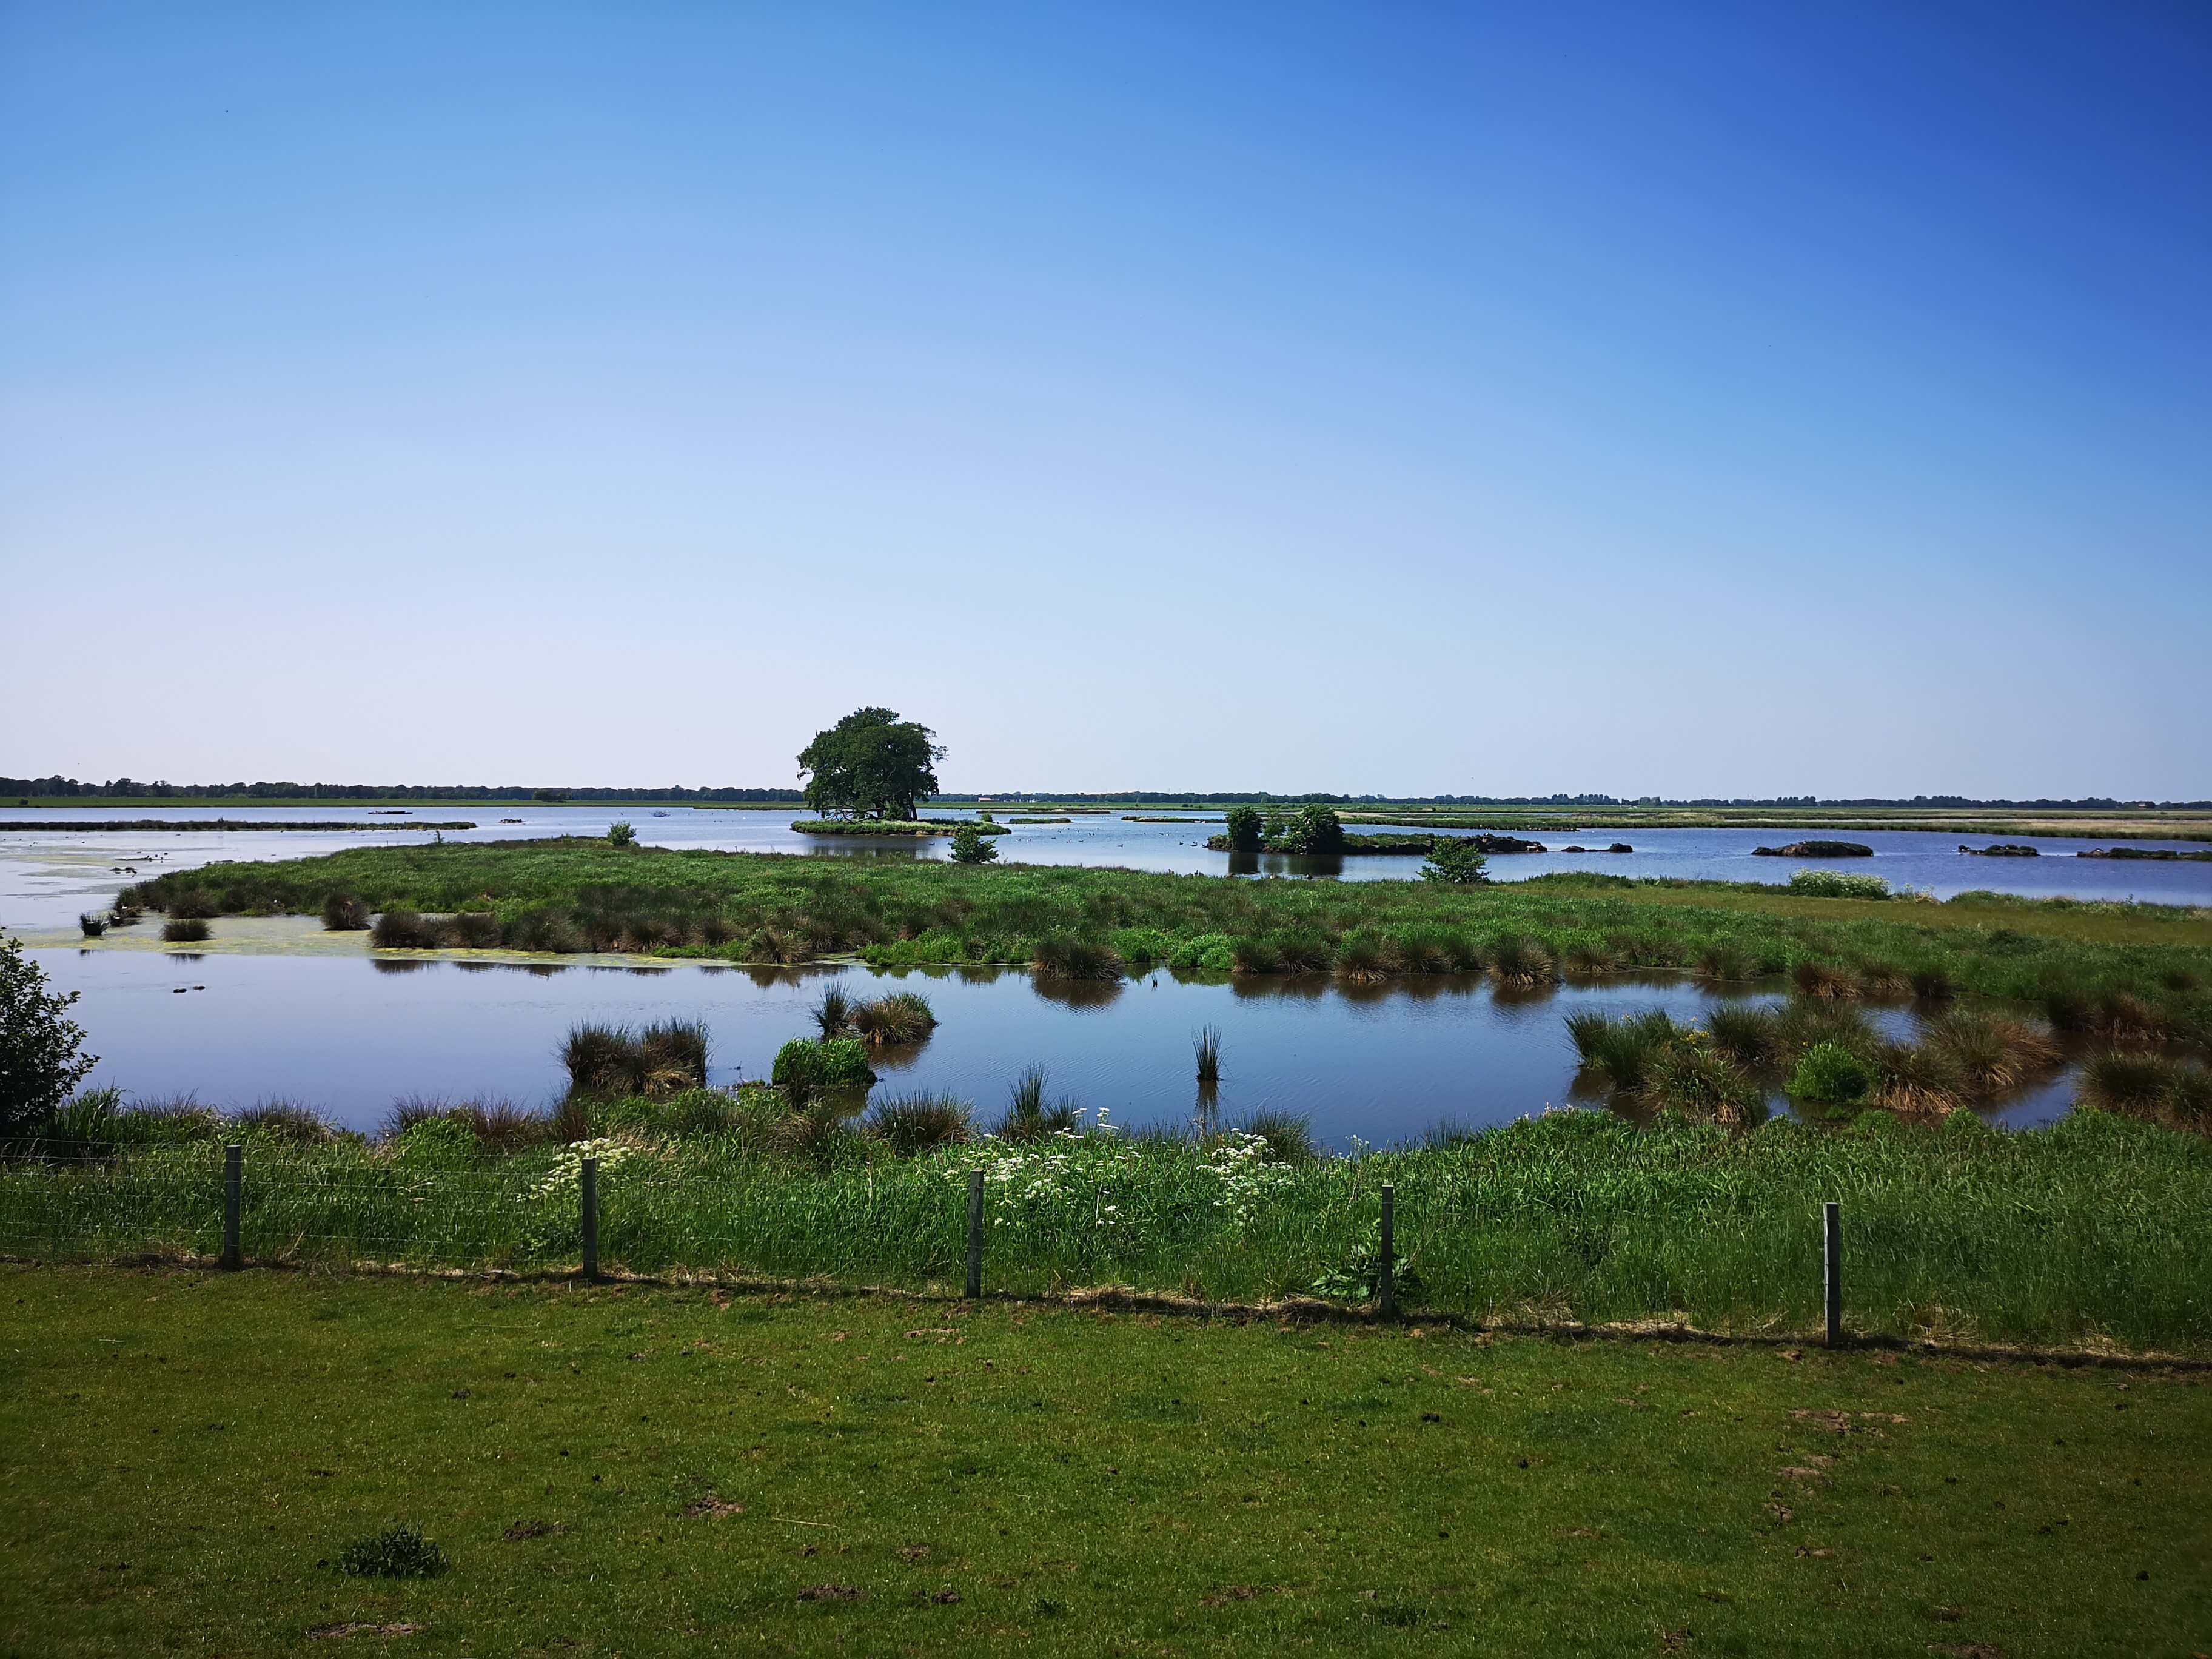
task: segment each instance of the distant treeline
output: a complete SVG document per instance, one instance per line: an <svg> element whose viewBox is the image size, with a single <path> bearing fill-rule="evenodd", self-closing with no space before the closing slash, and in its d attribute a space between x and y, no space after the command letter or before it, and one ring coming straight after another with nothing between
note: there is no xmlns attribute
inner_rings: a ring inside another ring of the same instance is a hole
<svg viewBox="0 0 2212 1659"><path fill-rule="evenodd" d="M978 796L947 792L934 799L1121 804L1395 805L1487 807L1668 807L1777 809L1944 809L2038 811L2212 810L2212 799L2154 802L2102 798L1979 799L1956 795L1918 795L1910 798L1824 798L1808 795L1763 798L1625 798L1601 793L1507 797L1448 793L1422 797L1309 793L1128 790L1108 792L1000 791ZM185 784L117 778L103 783L54 776L44 778L0 778L0 794L21 798L253 799L293 800L316 799L533 800L544 802L800 803L805 794L796 788L371 785L276 781Z"/></svg>
<svg viewBox="0 0 2212 1659"><path fill-rule="evenodd" d="M803 792L795 788L684 787L636 788L575 787L371 785L261 781L207 785L143 782L125 778L88 782L57 776L40 779L0 778L0 794L24 798L84 797L144 799L239 798L289 800L314 799L534 800L543 802L740 802L775 804L803 802Z"/></svg>

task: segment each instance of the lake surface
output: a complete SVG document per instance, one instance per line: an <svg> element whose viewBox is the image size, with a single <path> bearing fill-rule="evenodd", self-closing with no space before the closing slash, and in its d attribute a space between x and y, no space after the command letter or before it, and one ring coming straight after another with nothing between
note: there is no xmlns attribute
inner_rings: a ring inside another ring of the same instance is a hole
<svg viewBox="0 0 2212 1659"><path fill-rule="evenodd" d="M2202 851L2203 843L2030 839L2039 858L1987 859L1959 854L1958 844L1987 845L1993 838L1948 832L1601 829L1534 836L1551 848L1625 841L1636 849L1630 854L1549 853L1492 857L1490 872L1504 882L1561 870L1595 870L1633 876L1784 884L1802 860L1754 857L1753 849L1829 832L1874 848L1873 858L1826 861L1822 866L1868 873L1947 896L1977 887L2030 895L2212 906L2212 863L2139 863L2076 859L2073 854L2093 845ZM76 913L104 905L121 886L137 877L225 860L273 860L312 855L357 845L428 840L432 832L386 827L407 821L355 806L148 811L171 820L358 821L360 831L103 833L70 828L116 814L93 809L21 809L51 829L0 834L0 927L45 943L73 935ZM560 807L417 810L422 819L474 819L477 830L445 832L447 840L480 842L565 835L601 836L617 817L629 820L648 844L867 859L943 859L944 841L802 836L790 830L795 811ZM1205 849L1219 823L1142 823L1106 815L1076 817L1071 823L1018 826L997 842L1002 862L1117 866L1182 873L1231 874L1231 855ZM1267 855L1238 866L1238 874L1358 880L1414 879L1422 860L1401 855L1315 859Z"/></svg>
<svg viewBox="0 0 2212 1659"><path fill-rule="evenodd" d="M864 997L903 988L927 994L942 1023L927 1043L879 1060L878 1091L947 1091L974 1101L986 1126L1002 1112L1009 1083L1029 1064L1045 1066L1050 1090L1128 1127L1189 1123L1199 1107L1190 1041L1200 1025L1217 1024L1224 1034L1220 1121L1271 1108L1309 1116L1317 1136L1339 1149L1416 1139L1440 1122L1487 1126L1581 1100L1564 1018L1582 1007L1626 1014L1661 1007L1680 1020L1695 1019L1718 999L1684 980L1566 988L1534 995L1503 994L1482 980L1434 976L1374 987L1344 987L1319 976L1183 984L1164 972L1120 984L1042 988L1022 971L879 973L859 967L811 971L289 956L44 949L31 953L59 988L83 993L74 1012L101 1061L89 1084L113 1084L145 1100L189 1093L225 1108L277 1098L310 1105L349 1127L375 1128L398 1097L506 1098L536 1106L558 1097L566 1083L555 1051L574 1022L699 1018L711 1030L713 1083L765 1077L781 1043L813 1030L807 1010L830 982ZM2072 1090L2061 1079L2004 1105L1990 1119L2023 1127L2063 1114ZM1913 1030L1910 1011L1888 1008L1874 1016L1901 1037Z"/></svg>

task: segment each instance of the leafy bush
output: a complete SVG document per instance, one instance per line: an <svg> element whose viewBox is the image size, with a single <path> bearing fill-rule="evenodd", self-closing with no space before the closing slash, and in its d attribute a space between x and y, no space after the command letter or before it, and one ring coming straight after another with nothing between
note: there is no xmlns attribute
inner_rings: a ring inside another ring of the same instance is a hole
<svg viewBox="0 0 2212 1659"><path fill-rule="evenodd" d="M997 848L982 830L972 823L964 823L951 835L949 854L954 862L971 866L995 861L998 856Z"/></svg>
<svg viewBox="0 0 2212 1659"><path fill-rule="evenodd" d="M605 838L610 846L620 848L634 848L636 844L636 836L633 826L626 821L618 821L611 824Z"/></svg>
<svg viewBox="0 0 2212 1659"><path fill-rule="evenodd" d="M803 1097L818 1090L864 1088L876 1081L876 1074L867 1064L865 1045L857 1038L793 1039L780 1048L772 1066L771 1082L791 1091L795 1097Z"/></svg>
<svg viewBox="0 0 2212 1659"><path fill-rule="evenodd" d="M441 1548L412 1527L395 1526L346 1544L338 1555L339 1570L350 1577L429 1577L445 1571L447 1562Z"/></svg>
<svg viewBox="0 0 2212 1659"><path fill-rule="evenodd" d="M1332 854L1342 852L1346 843L1345 833L1339 815L1331 808L1316 802L1299 809L1277 842L1281 851L1308 854Z"/></svg>
<svg viewBox="0 0 2212 1659"><path fill-rule="evenodd" d="M1419 873L1424 881L1449 884L1473 885L1487 884L1486 857L1472 837L1439 836L1435 838Z"/></svg>
<svg viewBox="0 0 2212 1659"><path fill-rule="evenodd" d="M1852 1103L1864 1099L1875 1081L1870 1066L1851 1050L1835 1042L1820 1042L1808 1048L1796 1066L1785 1087L1793 1097L1828 1103Z"/></svg>
<svg viewBox="0 0 2212 1659"><path fill-rule="evenodd" d="M1887 899L1893 896L1887 881L1878 876L1826 870L1800 869L1793 872L1788 884L1790 890L1806 896L1863 899Z"/></svg>
<svg viewBox="0 0 2212 1659"><path fill-rule="evenodd" d="M1226 836L1232 850L1249 852L1256 851L1261 848L1265 832L1265 817L1259 809L1248 805L1231 807L1226 815Z"/></svg>

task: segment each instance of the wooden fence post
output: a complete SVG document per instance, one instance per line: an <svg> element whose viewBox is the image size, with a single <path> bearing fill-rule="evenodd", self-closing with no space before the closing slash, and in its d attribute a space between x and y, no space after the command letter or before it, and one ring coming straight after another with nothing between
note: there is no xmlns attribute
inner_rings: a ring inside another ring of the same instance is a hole
<svg viewBox="0 0 2212 1659"><path fill-rule="evenodd" d="M1376 1277L1376 1305L1378 1316L1384 1319L1395 1318L1397 1310L1395 1243L1394 1187L1385 1183L1381 1189L1380 1255Z"/></svg>
<svg viewBox="0 0 2212 1659"><path fill-rule="evenodd" d="M1843 1346L1840 1205L1831 1200L1823 1205L1824 1254L1825 1340L1828 1348Z"/></svg>
<svg viewBox="0 0 2212 1659"><path fill-rule="evenodd" d="M597 1177L598 1164L596 1158L586 1156L580 1159L579 1170L581 1223L581 1276L589 1282L599 1277Z"/></svg>
<svg viewBox="0 0 2212 1659"><path fill-rule="evenodd" d="M242 1267L241 1229L243 1146L234 1144L225 1146L223 1170L223 1223L220 1266L226 1270L234 1270Z"/></svg>
<svg viewBox="0 0 2212 1659"><path fill-rule="evenodd" d="M964 1295L970 1299L981 1298L981 1291L984 1195L984 1171L979 1168L969 1171L968 1187L966 1276Z"/></svg>

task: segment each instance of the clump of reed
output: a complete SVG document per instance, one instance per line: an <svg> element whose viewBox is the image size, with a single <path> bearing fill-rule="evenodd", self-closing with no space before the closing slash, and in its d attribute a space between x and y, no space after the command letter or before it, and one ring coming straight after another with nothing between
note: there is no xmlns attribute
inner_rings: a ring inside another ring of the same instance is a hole
<svg viewBox="0 0 2212 1659"><path fill-rule="evenodd" d="M1929 1002L1949 1002L1958 994L1950 972L1940 967L1924 967L1911 970L1908 978L1912 994L1920 1000Z"/></svg>
<svg viewBox="0 0 2212 1659"><path fill-rule="evenodd" d="M2076 1096L2077 1106L2145 1119L2170 1127L2203 1133L2212 1130L2212 1071L2183 1060L2140 1052L2115 1049L2092 1057L2081 1066Z"/></svg>
<svg viewBox="0 0 2212 1659"><path fill-rule="evenodd" d="M1802 997L1826 1000L1850 1000L1860 996L1862 988L1856 977L1847 969L1808 958L1794 964L1790 974L1796 994Z"/></svg>
<svg viewBox="0 0 2212 1659"><path fill-rule="evenodd" d="M1269 1160L1286 1166L1301 1167L1313 1163L1317 1156L1312 1136L1310 1122L1307 1117L1269 1108L1253 1112L1238 1127L1242 1133L1257 1136L1267 1145Z"/></svg>
<svg viewBox="0 0 2212 1659"><path fill-rule="evenodd" d="M1619 967L1619 961L1615 953L1605 945L1583 940L1570 947L1562 957L1564 970L1569 975L1578 978L1594 978L1613 972Z"/></svg>
<svg viewBox="0 0 2212 1659"><path fill-rule="evenodd" d="M117 927L128 927L135 924L142 919L144 910L134 896L133 890L126 889L114 901L108 913L110 925Z"/></svg>
<svg viewBox="0 0 2212 1659"><path fill-rule="evenodd" d="M1708 945L1698 953L1692 965L1692 971L1700 977L1718 981L1729 982L1747 981L1758 977L1758 965L1747 951L1732 944L1721 943Z"/></svg>
<svg viewBox="0 0 2212 1659"><path fill-rule="evenodd" d="M226 1124L238 1132L289 1144L307 1146L327 1144L337 1139L340 1133L326 1120L310 1109L292 1103L274 1101L260 1103L228 1115Z"/></svg>
<svg viewBox="0 0 2212 1659"><path fill-rule="evenodd" d="M1660 1053L1682 1041L1684 1031L1663 1010L1615 1018L1587 1009L1566 1016L1566 1030L1579 1054L1583 1070L1616 1092L1631 1091L1641 1087Z"/></svg>
<svg viewBox="0 0 2212 1659"><path fill-rule="evenodd" d="M324 898L320 909L321 925L325 931L362 931L371 926L371 915L368 906L358 896L341 892L331 892Z"/></svg>
<svg viewBox="0 0 2212 1659"><path fill-rule="evenodd" d="M208 940L211 936L211 930L206 920L192 917L173 917L164 922L161 931L161 939L167 943L195 943Z"/></svg>
<svg viewBox="0 0 2212 1659"><path fill-rule="evenodd" d="M1960 1107L1972 1091L1967 1074L1955 1057L1934 1043L1911 1044L1886 1042L1878 1048L1874 1063L1877 1079L1872 1095L1874 1104L1892 1111L1923 1117L1941 1117Z"/></svg>
<svg viewBox="0 0 2212 1659"><path fill-rule="evenodd" d="M1041 1139L1057 1133L1078 1128L1081 1110L1072 1099L1047 1100L1047 1073L1042 1066L1026 1067L1010 1085L1008 1110L994 1132L997 1139L1012 1142L1027 1142Z"/></svg>
<svg viewBox="0 0 2212 1659"><path fill-rule="evenodd" d="M1858 965L1854 974L1861 995L1876 999L1899 999L1915 994L1911 976L1905 969L1893 964L1880 962L1867 962Z"/></svg>
<svg viewBox="0 0 2212 1659"><path fill-rule="evenodd" d="M852 1005L848 1017L849 1029L863 1041L873 1046L909 1046L925 1041L939 1024L928 1000L918 993L901 992Z"/></svg>
<svg viewBox="0 0 2212 1659"><path fill-rule="evenodd" d="M1340 977L1355 983L1372 983L1386 979L1389 972L1382 940L1374 933L1364 931L1349 935L1339 946L1334 969Z"/></svg>
<svg viewBox="0 0 2212 1659"><path fill-rule="evenodd" d="M441 931L434 921L408 908L394 908L379 915L370 936L374 947L387 949L435 949L443 942Z"/></svg>
<svg viewBox="0 0 2212 1659"><path fill-rule="evenodd" d="M1114 981L1122 977L1123 965L1121 957L1109 946L1065 934L1050 934L1038 939L1032 949L1032 971L1039 979Z"/></svg>
<svg viewBox="0 0 2212 1659"><path fill-rule="evenodd" d="M1490 971L1502 984L1516 988L1531 989L1555 982L1559 975L1556 958L1540 941L1526 936L1509 935L1492 942L1486 951Z"/></svg>
<svg viewBox="0 0 2212 1659"><path fill-rule="evenodd" d="M969 1142L975 1136L970 1103L951 1094L921 1092L888 1097L875 1103L868 1115L868 1130L900 1155L911 1155Z"/></svg>
<svg viewBox="0 0 2212 1659"><path fill-rule="evenodd" d="M1647 1104L1698 1121L1741 1127L1759 1122L1765 1116L1765 1091L1755 1079L1709 1043L1695 1040L1698 1033L1679 1030L1679 1039L1660 1046L1648 1059L1638 1095Z"/></svg>
<svg viewBox="0 0 2212 1659"><path fill-rule="evenodd" d="M1793 1064L1817 1044L1832 1044L1863 1059L1870 1059L1881 1040L1880 1034L1857 1008L1815 999L1792 997L1778 1012L1775 1030L1778 1059L1784 1064Z"/></svg>
<svg viewBox="0 0 2212 1659"><path fill-rule="evenodd" d="M2057 1066L2063 1057L2060 1047L2047 1030L2031 1021L1978 1008L1958 1006L1927 1024L1927 1043L1948 1054L1959 1069L1968 1091L1983 1096L2007 1093Z"/></svg>
<svg viewBox="0 0 2212 1659"><path fill-rule="evenodd" d="M2128 991L2109 992L2095 997L2067 988L2050 992L2045 999L2045 1013L2057 1030L2100 1037L2116 1043L2153 1043L2164 1041L2169 1034L2166 1020L2143 999Z"/></svg>
<svg viewBox="0 0 2212 1659"><path fill-rule="evenodd" d="M506 1099L453 1103L439 1098L410 1097L396 1101L380 1132L386 1142L395 1142L422 1123L436 1121L453 1122L465 1130L481 1149L489 1152L507 1154L589 1137L590 1125L578 1112L541 1112Z"/></svg>
<svg viewBox="0 0 2212 1659"><path fill-rule="evenodd" d="M78 918L82 936L95 939L101 937L110 924L110 918L106 913L88 911L81 913Z"/></svg>
<svg viewBox="0 0 2212 1659"><path fill-rule="evenodd" d="M582 1023L570 1029L560 1053L573 1091L584 1095L659 1094L706 1085L709 1036L703 1023L671 1019L639 1027Z"/></svg>
<svg viewBox="0 0 2212 1659"><path fill-rule="evenodd" d="M1200 1084L1218 1084L1221 1075L1220 1066L1223 1036L1218 1025L1209 1024L1201 1027L1194 1034L1193 1043L1197 1079Z"/></svg>
<svg viewBox="0 0 2212 1659"><path fill-rule="evenodd" d="M1705 1017L1705 1029L1714 1052L1738 1066L1753 1071L1772 1066L1781 1059L1781 1018L1776 1009L1758 1004L1723 1004L1711 1009Z"/></svg>
<svg viewBox="0 0 2212 1659"><path fill-rule="evenodd" d="M842 985L833 983L826 988L810 1012L823 1037L832 1038L848 1035L850 1030L854 1000Z"/></svg>
<svg viewBox="0 0 2212 1659"><path fill-rule="evenodd" d="M172 889L165 887L160 908L172 919L209 920L221 913L221 907L214 896L203 888L180 886Z"/></svg>

